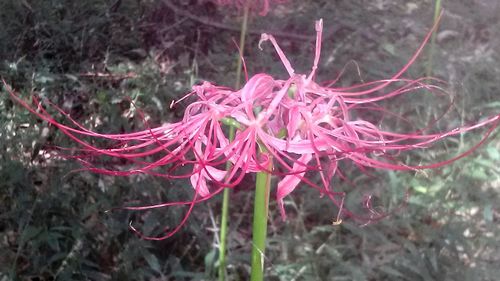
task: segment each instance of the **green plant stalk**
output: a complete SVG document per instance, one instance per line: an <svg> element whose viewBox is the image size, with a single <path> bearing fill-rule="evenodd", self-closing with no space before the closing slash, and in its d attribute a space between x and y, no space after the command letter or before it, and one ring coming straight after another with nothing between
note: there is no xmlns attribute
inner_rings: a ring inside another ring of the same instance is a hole
<svg viewBox="0 0 500 281"><path fill-rule="evenodd" d="M229 189L225 188L223 192L222 211L221 217L220 236L219 259L218 275L220 281L224 281L226 278L226 256L225 256L227 244L226 245L228 219L229 199ZM235 134L235 127L230 125L229 130L229 141L233 141ZM229 171L231 168L231 162L228 161L226 164L226 171Z"/></svg>
<svg viewBox="0 0 500 281"><path fill-rule="evenodd" d="M218 273L219 281L226 281L226 259L227 237L228 220L229 200L230 190L226 187L223 192L222 209L221 214L220 237L219 258ZM235 89L239 88L241 84L241 78L242 58L244 51L245 42L248 24L249 8L248 3L245 8L242 22L241 27L239 47L240 51L237 61L236 77L235 82ZM234 139L236 127L234 126L229 126L229 141L233 141ZM231 168L231 163L228 161L226 164L226 171L229 171Z"/></svg>
<svg viewBox="0 0 500 281"><path fill-rule="evenodd" d="M258 172L256 178L256 184L254 204L254 208L252 232L252 243L251 266L251 281L262 281L264 277L264 263L267 231L268 213L270 190L271 175L266 172ZM272 169L272 160L267 168L270 172ZM261 149L261 153L265 153L265 149Z"/></svg>
<svg viewBox="0 0 500 281"><path fill-rule="evenodd" d="M240 30L240 39L239 46L240 52L238 56L236 72L236 78L235 87L236 91L240 86L241 84L242 62L242 58L244 54L244 50L248 26L249 10L249 5L250 1L247 1L247 3L244 9L244 13L242 22Z"/></svg>
<svg viewBox="0 0 500 281"><path fill-rule="evenodd" d="M430 43L429 55L427 63L427 67L426 74L427 77L431 77L432 75L433 62L433 58L435 50L436 39L437 33L437 29L433 32ZM433 18L434 24L438 19L442 9L441 0L437 0L435 1L434 14L434 20Z"/></svg>

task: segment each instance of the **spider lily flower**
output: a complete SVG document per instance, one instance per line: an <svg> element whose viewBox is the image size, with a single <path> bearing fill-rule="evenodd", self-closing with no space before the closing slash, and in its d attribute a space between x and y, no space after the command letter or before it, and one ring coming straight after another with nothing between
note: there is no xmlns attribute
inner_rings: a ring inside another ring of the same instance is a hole
<svg viewBox="0 0 500 281"><path fill-rule="evenodd" d="M55 105L48 103L69 121L64 124L56 120L35 100L35 106L28 104L7 87L13 99L45 121L55 126L81 146L81 154L76 156L90 171L109 175L124 176L141 173L172 179L188 179L194 190L193 200L137 207L126 207L126 209L139 210L182 205L189 207L180 224L162 237L143 237L147 239L160 240L172 236L186 221L194 205L210 198L225 188L233 188L241 182L245 174L265 171L279 177L276 192L276 198L282 217L286 217L284 198L291 194L301 182L317 189L339 207L338 220L343 216L353 216L368 222L384 216L371 209L368 217L359 217L344 208L344 194L335 190L330 184L331 178L338 173L338 162L349 160L362 169L373 168L392 170L413 170L439 167L466 156L483 143L500 120L500 115L489 118L474 125L457 128L447 132L426 134L421 130L404 133L386 131L370 121L352 117L352 112L375 109L387 112L372 105L377 102L413 92L420 89L440 94L445 92L438 86L426 83L429 79L409 79L402 76L421 52L435 27L428 34L421 45L403 68L388 79L346 87L334 87L335 83L323 84L315 82L320 56L323 25L321 20L316 22L316 46L312 69L309 74L297 74L289 60L272 35L263 34L259 46L265 41L270 41L289 75L287 79L276 79L263 72L251 77L241 89L234 90L207 82L194 86L192 91L182 99L193 99L185 110L183 120L134 133L120 134L104 134L91 131L79 124ZM427 165L414 166L400 163L392 156L405 151L424 148L444 138L482 127L492 125L481 142L469 150L451 159ZM92 159L99 156L114 157L129 161L131 167L118 169L94 166ZM109 140L109 146L97 147L87 138ZM306 178L309 171L317 172L320 177L320 184ZM225 130L228 125L236 128L234 139L230 141ZM227 161L232 164L230 170L223 169ZM274 170L268 170L270 160L274 162ZM370 208L370 202L365 202L365 207Z"/></svg>
<svg viewBox="0 0 500 281"><path fill-rule="evenodd" d="M340 208L338 220L342 211L349 215L354 215L343 209L344 193L331 191L330 179L336 173L337 161L350 160L359 167L375 168L390 170L416 170L443 166L470 154L485 141L500 120L500 115L494 116L474 125L457 128L448 132L425 134L420 130L410 133L399 133L382 130L376 125L368 121L351 117L353 111L362 110L362 106L422 89L435 93L444 93L443 89L435 85L425 83L426 79L410 80L402 76L422 51L436 26L428 34L421 45L403 68L389 79L371 82L344 88L325 87L313 81L317 69L321 50L322 20L316 22L317 36L315 54L312 70L308 75L296 74L291 64L272 35L263 34L260 43L270 40L290 77L281 83L283 88L276 88L272 102L266 107L265 122L277 123L273 127L286 128L286 136L282 138L269 134L272 130L260 134L259 138L273 156L286 170L285 175L277 187L276 197L283 218L285 218L283 199L288 195L303 181L319 189L321 193L326 194ZM427 165L414 166L403 164L394 160L389 156L405 151L424 148L444 138L482 127L487 125L492 125L481 142L469 150L451 159ZM322 182L320 186L311 183L304 176L308 170L318 171ZM383 216L371 210L371 216L362 220L371 221ZM403 85L391 90L386 90L397 84ZM291 91L289 95L284 94L286 90Z"/></svg>
<svg viewBox="0 0 500 281"><path fill-rule="evenodd" d="M275 3L277 4L286 2L288 0L211 0L216 4L222 6L234 6L238 8L238 9L242 9L246 7L248 5L250 9L251 10L255 11L259 11L259 15L261 16L265 16L269 12L270 6L271 4Z"/></svg>

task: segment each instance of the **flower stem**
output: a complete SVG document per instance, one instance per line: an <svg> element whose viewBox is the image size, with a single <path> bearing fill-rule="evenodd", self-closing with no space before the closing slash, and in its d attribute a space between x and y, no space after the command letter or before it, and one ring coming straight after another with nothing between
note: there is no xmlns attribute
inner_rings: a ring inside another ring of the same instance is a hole
<svg viewBox="0 0 500 281"><path fill-rule="evenodd" d="M252 244L251 267L251 281L262 281L264 276L264 263L267 229L268 212L271 176L268 172L258 172L256 178L256 184L254 204L254 212L252 232ZM267 168L268 168L269 172L272 168L272 160Z"/></svg>
<svg viewBox="0 0 500 281"><path fill-rule="evenodd" d="M222 211L221 217L220 236L219 259L219 268L218 272L219 280L224 281L226 278L226 257L225 255L226 251L228 215L229 203L229 189L225 188L223 192ZM235 127L230 125L229 130L229 141L233 141L235 134ZM231 162L228 161L226 164L226 169L228 172L231 168Z"/></svg>
<svg viewBox="0 0 500 281"><path fill-rule="evenodd" d="M245 5L243 19L241 24L240 33L240 41L239 43L240 53L238 56L236 72L235 90L236 89L237 91L241 84L242 60L243 55L248 25L249 11L249 5L250 1L247 1L247 4Z"/></svg>
<svg viewBox="0 0 500 281"><path fill-rule="evenodd" d="M437 27L436 29L432 35L430 43L430 47L427 64L427 68L426 73L427 77L431 77L432 75L433 62L433 58L435 50L437 31ZM434 18L433 20L435 24L438 19L441 12L441 0L435 0L434 14Z"/></svg>
<svg viewBox="0 0 500 281"><path fill-rule="evenodd" d="M219 281L226 281L226 262L227 232L228 216L229 202L229 198L230 190L226 187L223 192L222 211L221 215L220 236L219 259L218 275ZM249 9L248 3L245 7L241 27L239 47L240 51L238 55L237 64L235 84L235 88L236 90L240 87L241 81L242 55L243 57L246 36L248 23ZM234 140L236 126L230 125L229 128L229 140L230 142ZM226 169L228 172L231 168L231 163L228 161L226 164Z"/></svg>

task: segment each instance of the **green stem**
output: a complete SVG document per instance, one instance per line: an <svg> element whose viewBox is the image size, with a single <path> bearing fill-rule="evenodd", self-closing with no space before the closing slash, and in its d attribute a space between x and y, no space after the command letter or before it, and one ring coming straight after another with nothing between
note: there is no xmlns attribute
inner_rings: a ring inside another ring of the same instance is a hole
<svg viewBox="0 0 500 281"><path fill-rule="evenodd" d="M432 77L433 59L435 48L437 32L437 28L433 33L431 38L430 45L429 56L428 60L426 73L427 77ZM434 20L433 18L434 23L437 21L441 12L441 0L437 0L435 1L434 14Z"/></svg>
<svg viewBox="0 0 500 281"><path fill-rule="evenodd" d="M220 236L219 258L219 262L218 273L219 281L226 281L226 263L227 233L229 201L230 190L226 187L223 192L222 211L221 215ZM236 91L240 87L241 79L242 57L244 53L245 40L247 31L249 11L249 5L247 4L244 10L243 20L241 25L240 40L239 44L240 52L238 55L235 84ZM237 126L231 125L229 127L229 140L230 142L234 140L235 132ZM229 171L231 168L231 163L228 161L226 164L226 171Z"/></svg>
<svg viewBox="0 0 500 281"><path fill-rule="evenodd" d="M221 217L220 236L219 261L219 266L218 270L219 280L224 281L226 278L226 254L225 256L226 251L228 215L229 203L229 189L225 188L223 192L222 211ZM229 140L230 142L234 140L235 132L235 127L230 125L229 130ZM229 171L231 168L231 162L228 161L226 164L226 171Z"/></svg>
<svg viewBox="0 0 500 281"><path fill-rule="evenodd" d="M235 88L236 90L240 87L241 83L242 62L242 58L244 53L244 49L247 31L249 14L249 2L251 1L247 1L247 4L244 9L244 13L242 22L241 26L240 39L239 46L240 50L240 54L238 56L236 74L236 79Z"/></svg>
<svg viewBox="0 0 500 281"><path fill-rule="evenodd" d="M268 212L271 176L268 172L257 172L254 207L252 234L252 244L251 267L251 281L262 281L264 277L264 264L267 230ZM269 172L272 168L272 160L267 168L268 168ZM266 151L261 151L262 153Z"/></svg>

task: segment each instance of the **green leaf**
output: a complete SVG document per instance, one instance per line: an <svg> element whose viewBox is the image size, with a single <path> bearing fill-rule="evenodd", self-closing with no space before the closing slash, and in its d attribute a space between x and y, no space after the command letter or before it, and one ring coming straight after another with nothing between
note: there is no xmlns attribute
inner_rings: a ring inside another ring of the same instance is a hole
<svg viewBox="0 0 500 281"><path fill-rule="evenodd" d="M37 236L42 232L42 228L40 227L31 226L27 226L23 232L22 237L22 241L24 241L25 242L30 240Z"/></svg>
<svg viewBox="0 0 500 281"><path fill-rule="evenodd" d="M402 273L395 269L391 267L387 266L383 265L385 266L381 266L380 269L381 271L389 275L395 276L398 277L404 277L404 275Z"/></svg>
<svg viewBox="0 0 500 281"><path fill-rule="evenodd" d="M423 186L414 186L413 188L416 192L420 193L425 194L428 192L428 188Z"/></svg>
<svg viewBox="0 0 500 281"><path fill-rule="evenodd" d="M486 149L489 157L493 160L500 160L500 153L498 149L492 146L491 146Z"/></svg>
<svg viewBox="0 0 500 281"><path fill-rule="evenodd" d="M492 205L493 204L489 203L485 205L483 209L483 217L486 222L492 222L493 220L493 210Z"/></svg>
<svg viewBox="0 0 500 281"><path fill-rule="evenodd" d="M150 268L157 272L157 273L161 273L161 267L158 260L156 256L150 253L145 253L144 257Z"/></svg>
<svg viewBox="0 0 500 281"><path fill-rule="evenodd" d="M475 167L477 168L473 169L470 175L473 178L479 180L484 180L482 181L488 180L489 176L486 173L483 167Z"/></svg>
<svg viewBox="0 0 500 281"><path fill-rule="evenodd" d="M206 254L204 259L206 275L211 276L214 271L216 260L217 262L218 256L218 250L214 248L212 250Z"/></svg>
<svg viewBox="0 0 500 281"><path fill-rule="evenodd" d="M387 52L392 55L395 55L395 48L393 44L390 43L386 43L382 45L382 48Z"/></svg>

